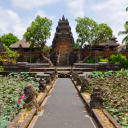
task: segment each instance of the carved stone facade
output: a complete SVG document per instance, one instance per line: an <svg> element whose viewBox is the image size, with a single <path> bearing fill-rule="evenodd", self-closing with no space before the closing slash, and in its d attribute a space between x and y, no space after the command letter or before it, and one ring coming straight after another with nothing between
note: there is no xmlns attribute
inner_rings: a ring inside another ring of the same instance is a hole
<svg viewBox="0 0 128 128"><path fill-rule="evenodd" d="M76 61L76 57L75 53L72 48L72 47L74 44L74 40L73 35L71 31L71 26L70 28L69 23L67 19L66 20L64 16L63 15L62 20L60 19L58 23L58 26L56 27L56 31L52 44L52 48L51 61L52 61L54 65L62 65L60 66L73 65Z"/></svg>

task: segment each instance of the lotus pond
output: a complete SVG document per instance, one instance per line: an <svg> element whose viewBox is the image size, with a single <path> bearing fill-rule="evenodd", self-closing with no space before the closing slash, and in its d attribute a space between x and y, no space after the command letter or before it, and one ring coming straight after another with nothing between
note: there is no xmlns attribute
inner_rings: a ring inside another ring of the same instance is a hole
<svg viewBox="0 0 128 128"><path fill-rule="evenodd" d="M33 78L29 73L21 72L20 74L16 73L10 73L9 75L5 76L0 75L0 128L5 128L13 119L22 109L23 108L24 100L23 102L24 96L23 90L25 86L26 85L30 84L34 85L34 87L38 92L38 81L36 81L36 77L33 73Z"/></svg>
<svg viewBox="0 0 128 128"><path fill-rule="evenodd" d="M92 74L88 79L90 84L89 88L89 92L91 93L94 86L99 85L102 87L103 91L103 96L105 100L104 105L107 111L114 117L116 121L120 123L120 125L124 128L128 128L128 70L121 69L121 71L113 71L103 72L97 71L99 72L92 72Z"/></svg>

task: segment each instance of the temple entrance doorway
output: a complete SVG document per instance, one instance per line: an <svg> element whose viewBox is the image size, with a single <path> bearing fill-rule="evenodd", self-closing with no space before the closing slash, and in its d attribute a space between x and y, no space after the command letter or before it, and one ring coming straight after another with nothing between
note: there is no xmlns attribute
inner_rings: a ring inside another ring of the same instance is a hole
<svg viewBox="0 0 128 128"><path fill-rule="evenodd" d="M66 56L66 42L61 42L61 56Z"/></svg>

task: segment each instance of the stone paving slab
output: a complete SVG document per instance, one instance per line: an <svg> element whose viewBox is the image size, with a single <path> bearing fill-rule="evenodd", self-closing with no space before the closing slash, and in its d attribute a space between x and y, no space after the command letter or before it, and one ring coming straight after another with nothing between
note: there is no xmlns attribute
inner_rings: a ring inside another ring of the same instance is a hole
<svg viewBox="0 0 128 128"><path fill-rule="evenodd" d="M84 104L80 98L79 97L70 79L68 78L59 78L54 88L51 93L51 95L48 99L44 107L44 112L37 120L34 126L34 128L97 128L97 126L93 120L94 119L90 118L84 106Z"/></svg>

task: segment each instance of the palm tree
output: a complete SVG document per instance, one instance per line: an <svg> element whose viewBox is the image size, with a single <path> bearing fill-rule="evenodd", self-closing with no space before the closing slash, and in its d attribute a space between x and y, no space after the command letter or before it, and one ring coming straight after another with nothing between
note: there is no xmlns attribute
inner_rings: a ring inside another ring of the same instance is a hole
<svg viewBox="0 0 128 128"><path fill-rule="evenodd" d="M122 45L125 41L126 44L128 41L128 22L127 20L124 26L125 27L125 31L121 31L117 34L119 35L123 34L122 35L126 34L126 36L122 41Z"/></svg>

